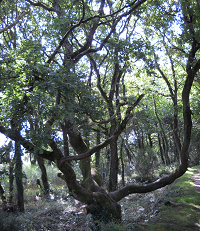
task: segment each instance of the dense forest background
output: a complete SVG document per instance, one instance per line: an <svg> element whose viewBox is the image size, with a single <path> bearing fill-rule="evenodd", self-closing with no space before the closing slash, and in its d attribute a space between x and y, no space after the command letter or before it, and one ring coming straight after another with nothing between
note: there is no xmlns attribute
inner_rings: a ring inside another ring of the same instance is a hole
<svg viewBox="0 0 200 231"><path fill-rule="evenodd" d="M16 181L18 210L24 212L23 164L29 160L31 164L37 164L41 171L41 183L44 190L44 195L49 196L50 188L46 167L51 164L58 169L58 177L66 184L71 196L86 204L86 213L91 213L95 221L107 222L112 220L121 221L121 209L118 201L130 194L149 192L170 184L187 170L188 165L192 166L200 164L200 72L200 2L191 0L163 1L138 0L134 1L113 1L109 0L85 1L44 0L38 1L14 1L0 0L0 46L1 50L0 61L0 130L8 139L0 149L1 177L9 176L10 188L10 201L12 201L13 182ZM7 199L2 196L6 208Z"/></svg>

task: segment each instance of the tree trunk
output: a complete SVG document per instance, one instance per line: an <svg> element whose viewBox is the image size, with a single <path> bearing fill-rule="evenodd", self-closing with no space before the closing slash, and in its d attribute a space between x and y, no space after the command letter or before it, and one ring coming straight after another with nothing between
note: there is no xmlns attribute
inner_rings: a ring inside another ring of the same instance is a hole
<svg viewBox="0 0 200 231"><path fill-rule="evenodd" d="M121 173L122 179L122 185L125 186L125 183L124 174L125 176L124 171L124 162L123 153L124 139L122 139L122 141L120 151L120 157L122 168L122 175Z"/></svg>
<svg viewBox="0 0 200 231"><path fill-rule="evenodd" d="M68 186L69 190L74 198L81 201L86 204L87 204L86 211L87 214L91 213L92 214L93 222L94 225L93 230L99 230L99 222L103 222L105 223L113 221L118 222L122 221L121 220L121 207L116 201L112 199L109 195L104 189L99 187L95 184L93 184L90 180L90 186L89 190L85 188L85 184L79 184L76 180L76 176L73 170L69 164L65 163L58 166L63 175L60 175L61 178L64 179Z"/></svg>
<svg viewBox="0 0 200 231"><path fill-rule="evenodd" d="M173 128L173 134L174 142L176 150L176 154L178 151L179 161L181 160L180 154L181 156L181 143L178 133L179 129L178 128L178 116L177 103L177 99L176 102L174 105L174 113Z"/></svg>
<svg viewBox="0 0 200 231"><path fill-rule="evenodd" d="M0 183L0 192L2 203L2 207L3 209L6 208L7 203L4 190L1 184L1 181Z"/></svg>
<svg viewBox="0 0 200 231"><path fill-rule="evenodd" d="M98 168L99 167L100 159L100 150L98 150L95 154L95 167ZM97 145L100 144L100 132L101 131L97 130L96 137L96 143Z"/></svg>
<svg viewBox="0 0 200 231"><path fill-rule="evenodd" d="M44 188L44 192L46 196L47 195L49 194L49 186L47 174L45 165L44 164L44 159L38 156L37 157L37 161L39 166L41 170L41 177Z"/></svg>
<svg viewBox="0 0 200 231"><path fill-rule="evenodd" d="M6 157L7 161L9 164L9 192L8 203L11 204L12 202L13 196L14 180L14 168L15 162L14 157L12 160L10 157L10 153L12 149L12 141L10 141L7 147L6 153Z"/></svg>
<svg viewBox="0 0 200 231"><path fill-rule="evenodd" d="M157 108L155 98L153 93L152 96L154 104L154 108L155 114L157 119L162 133L163 149L163 153L165 157L166 163L168 165L170 164L170 160L168 154L169 148L168 141L166 136L165 131L162 125L162 123L159 117L157 112Z"/></svg>
<svg viewBox="0 0 200 231"><path fill-rule="evenodd" d="M163 153L163 149L161 143L160 135L158 132L158 140L160 152L161 159L163 164L165 165L165 161Z"/></svg>
<svg viewBox="0 0 200 231"><path fill-rule="evenodd" d="M149 132L148 137L149 141L149 145L152 149L153 145L152 138L151 139L151 134Z"/></svg>
<svg viewBox="0 0 200 231"><path fill-rule="evenodd" d="M63 134L63 143L64 149L63 147L64 152L64 156L69 156L69 149L68 140L67 131L65 125L61 124L61 126Z"/></svg>
<svg viewBox="0 0 200 231"><path fill-rule="evenodd" d="M13 175L14 169L14 160L10 160L9 169L9 203L12 203L13 201L13 195L14 181L14 173Z"/></svg>
<svg viewBox="0 0 200 231"><path fill-rule="evenodd" d="M18 208L20 212L24 212L24 192L22 178L23 177L22 170L22 165L21 154L21 150L20 143L15 141L15 172L15 176L17 188L17 200Z"/></svg>
<svg viewBox="0 0 200 231"><path fill-rule="evenodd" d="M86 209L87 213L91 213L95 224L97 220L101 222L106 222L114 220L121 221L121 209L120 205L109 196L103 188L99 187L100 183L98 181L95 177L99 175L95 173L94 168L91 168L90 161L90 157L79 161L79 165L83 176L83 180L80 185L76 180L76 175L71 167L68 163L59 165L58 166L61 171L64 175L60 175L61 178L65 180L68 186L69 190L75 198L79 200L88 205ZM88 151L88 147L82 138L80 132L76 128L73 122L69 120L65 122L66 128L68 124L67 133L68 131L69 139L70 143L75 151L79 154L81 154ZM53 150L56 147L51 146ZM99 226L96 223L95 226Z"/></svg>
<svg viewBox="0 0 200 231"><path fill-rule="evenodd" d="M163 151L165 157L166 165L169 165L170 163L170 161L168 153L168 145L169 144L165 145L167 141L168 142L167 140L162 137L163 149L164 153ZM165 135L164 137L166 138Z"/></svg>
<svg viewBox="0 0 200 231"><path fill-rule="evenodd" d="M117 146L117 142L112 142L110 145L111 156L110 169L109 182L109 186L108 190L110 191L114 191L117 190L117 184L118 180L117 182L118 166L118 157Z"/></svg>

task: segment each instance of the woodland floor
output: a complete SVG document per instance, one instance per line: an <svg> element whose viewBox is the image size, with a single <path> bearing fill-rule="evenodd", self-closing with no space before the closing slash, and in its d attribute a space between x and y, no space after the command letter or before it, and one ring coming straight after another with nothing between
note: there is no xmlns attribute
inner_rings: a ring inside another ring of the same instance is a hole
<svg viewBox="0 0 200 231"><path fill-rule="evenodd" d="M200 169L197 169L197 171L193 176L195 187L195 188L200 194Z"/></svg>
<svg viewBox="0 0 200 231"><path fill-rule="evenodd" d="M125 230L146 231L150 230L157 231L181 231L200 230L200 169L191 169L182 180L177 180L174 184L156 191L152 193L131 195L125 198L120 202L122 209L122 217L123 221L121 225L110 224L102 228L102 230L109 231ZM57 195L53 200L42 199L38 201L33 201L30 197L26 204L26 210L24 214L14 213L0 213L0 230L4 231L70 231L74 230L79 231L89 231L92 223L90 215L86 215L84 212L84 205L75 200L68 195L62 196Z"/></svg>
<svg viewBox="0 0 200 231"><path fill-rule="evenodd" d="M199 166L187 169L189 170L180 178L176 180L173 184L169 186L167 192L159 203L155 206L158 210L156 211L158 212L156 216L152 217L149 222L147 226L141 225L138 230L169 231L200 231L200 170Z"/></svg>
<svg viewBox="0 0 200 231"><path fill-rule="evenodd" d="M84 213L84 205L67 195L66 198L59 198L52 200L42 199L38 201L31 201L31 198L26 205L24 214L14 213L0 213L0 217L2 217L4 221L2 226L0 225L0 231L11 231L12 225L8 225L11 223L17 227L12 230L29 231L72 231L72 230L81 231L79 230L89 231L92 224L91 216ZM122 210L123 225L119 225L121 226L110 224L102 230L125 230L127 229L122 227L125 226L129 226L129 224L143 223L147 220L149 215L153 209L155 202L159 200L163 194L165 188L153 193L131 195L125 198L120 202ZM0 224L2 220L0 218Z"/></svg>

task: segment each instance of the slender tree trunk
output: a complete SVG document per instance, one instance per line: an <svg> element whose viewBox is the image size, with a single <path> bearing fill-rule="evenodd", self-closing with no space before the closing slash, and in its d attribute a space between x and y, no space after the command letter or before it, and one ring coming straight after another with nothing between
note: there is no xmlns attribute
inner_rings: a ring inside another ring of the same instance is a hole
<svg viewBox="0 0 200 231"><path fill-rule="evenodd" d="M31 165L35 165L36 164L37 158L35 157L36 156L31 153L30 154L30 159Z"/></svg>
<svg viewBox="0 0 200 231"><path fill-rule="evenodd" d="M65 126L66 125L61 124L61 126L63 134L63 138L64 152L64 156L69 156L69 148L68 139L67 130Z"/></svg>
<svg viewBox="0 0 200 231"><path fill-rule="evenodd" d="M161 143L160 136L158 132L158 140L160 152L161 159L163 164L165 165L165 162L163 153L163 149Z"/></svg>
<svg viewBox="0 0 200 231"><path fill-rule="evenodd" d="M117 190L117 186L118 180L117 181L118 169L118 152L117 143L118 142L114 141L110 143L110 171L109 180L108 191L113 191ZM110 136L115 132L117 126L117 122L116 119L115 119L111 121ZM111 115L113 114L112 112Z"/></svg>
<svg viewBox="0 0 200 231"><path fill-rule="evenodd" d="M128 158L130 162L132 159L131 152L129 151L127 143L126 145L124 145L125 150Z"/></svg>
<svg viewBox="0 0 200 231"><path fill-rule="evenodd" d="M9 192L8 203L11 204L12 202L13 196L14 180L14 168L15 162L14 158L12 159L11 160L10 153L12 149L12 141L10 141L7 148L6 153L6 158L9 164L9 169L8 167L9 171Z"/></svg>
<svg viewBox="0 0 200 231"><path fill-rule="evenodd" d="M156 102L153 93L152 95L154 104L154 108L155 114L157 118L162 134L163 148L164 153L163 151L166 161L167 166L169 163L170 165L170 160L168 155L169 147L168 142L164 129L162 125L162 123L158 115L157 110Z"/></svg>
<svg viewBox="0 0 200 231"><path fill-rule="evenodd" d="M117 182L118 166L118 157L117 146L117 142L113 142L110 144L111 156L110 169L109 182L109 186L108 190L110 191L114 191L117 190L117 184L118 180Z"/></svg>
<svg viewBox="0 0 200 231"><path fill-rule="evenodd" d="M9 203L12 203L13 201L13 196L14 182L14 173L13 175L14 171L14 160L10 160L9 169Z"/></svg>
<svg viewBox="0 0 200 231"><path fill-rule="evenodd" d="M197 152L196 161L196 165L199 165L200 163L200 133L198 133L197 138L197 144L198 142L197 147Z"/></svg>
<svg viewBox="0 0 200 231"><path fill-rule="evenodd" d="M22 178L23 177L22 170L22 165L21 154L21 150L20 143L15 141L15 172L15 176L17 188L17 200L18 208L20 212L24 212L24 192Z"/></svg>
<svg viewBox="0 0 200 231"><path fill-rule="evenodd" d="M120 157L122 168L122 175L121 173L122 177L122 185L125 186L125 183L124 174L125 176L124 171L124 162L123 153L124 139L122 139L122 141L120 151Z"/></svg>
<svg viewBox="0 0 200 231"><path fill-rule="evenodd" d="M144 149L144 145L143 132L140 133L142 134L138 133L137 141L138 143L138 148L140 149Z"/></svg>
<svg viewBox="0 0 200 231"><path fill-rule="evenodd" d="M141 149L142 147L141 142L139 134L137 140L138 144L138 148Z"/></svg>
<svg viewBox="0 0 200 231"><path fill-rule="evenodd" d="M47 174L45 165L44 164L44 159L38 156L37 159L38 164L41 170L41 177L44 188L44 192L46 196L47 195L49 194L49 186Z"/></svg>
<svg viewBox="0 0 200 231"><path fill-rule="evenodd" d="M145 147L144 142L144 137L143 130L141 131L142 133L142 137L141 142L142 140L142 149L146 148Z"/></svg>
<svg viewBox="0 0 200 231"><path fill-rule="evenodd" d="M173 133L174 143L176 148L176 152L178 152L179 157L179 161L181 159L180 155L181 151L181 143L180 139L178 135L178 114L177 105L177 101L174 105L174 114L173 129Z"/></svg>
<svg viewBox="0 0 200 231"><path fill-rule="evenodd" d="M149 144L152 149L153 146L153 144L150 132L148 135Z"/></svg>
<svg viewBox="0 0 200 231"><path fill-rule="evenodd" d="M1 184L1 181L0 183L0 192L2 203L2 207L3 209L6 208L7 203L4 190Z"/></svg>
<svg viewBox="0 0 200 231"><path fill-rule="evenodd" d="M163 151L165 157L166 163L166 165L169 165L170 163L169 155L168 154L168 145L165 145L166 143L165 139L162 137L163 149L164 153Z"/></svg>
<svg viewBox="0 0 200 231"><path fill-rule="evenodd" d="M98 168L99 167L100 159L100 150L96 152L95 155L95 167ZM96 137L96 143L97 145L100 144L100 132L101 131L97 130Z"/></svg>

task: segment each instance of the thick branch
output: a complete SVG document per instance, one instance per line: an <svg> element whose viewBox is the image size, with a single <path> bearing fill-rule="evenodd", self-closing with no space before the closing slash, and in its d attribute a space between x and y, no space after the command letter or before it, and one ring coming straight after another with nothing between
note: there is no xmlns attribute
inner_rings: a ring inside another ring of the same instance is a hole
<svg viewBox="0 0 200 231"><path fill-rule="evenodd" d="M59 161L60 161L60 160L63 156L62 152L61 151L58 147L55 141L52 139L50 142L50 147L52 148L55 158L56 162Z"/></svg>
<svg viewBox="0 0 200 231"><path fill-rule="evenodd" d="M79 53L75 58L75 63L77 63L80 59L81 58L85 55L87 55L91 53L95 53L101 50L105 44L106 44L113 33L117 24L118 23L114 23L109 34L106 37L101 43L100 46L94 49L95 48L87 49L86 49Z"/></svg>
<svg viewBox="0 0 200 231"><path fill-rule="evenodd" d="M51 118L46 122L45 126L49 128L52 126L55 120L55 117L56 115L53 111ZM58 93L56 97L56 101L55 108L57 108L60 103L61 94L59 90Z"/></svg>
<svg viewBox="0 0 200 231"><path fill-rule="evenodd" d="M25 15L31 12L29 11L25 12L24 10L17 18L14 22L2 29L0 29L0 33L1 33L11 28L16 25L21 18Z"/></svg>
<svg viewBox="0 0 200 231"><path fill-rule="evenodd" d="M189 53L188 63L187 76L182 93L183 110L184 124L184 138L182 147L180 155L181 161L181 163L178 169L173 173L152 183L144 185L132 185L126 186L123 188L117 191L110 193L110 195L115 201L119 201L120 200L126 196L133 193L145 193L150 192L163 187L172 183L186 172L188 165L188 151L190 143L191 135L192 124L189 98L191 89L194 79L194 77L197 72L200 68L200 62L199 60L194 68L192 68L190 63L191 57L193 58L195 54L194 50L197 50L193 47L196 43L193 43L190 54Z"/></svg>
<svg viewBox="0 0 200 231"><path fill-rule="evenodd" d="M196 63L193 69L194 73L197 73L199 71L200 67L200 58Z"/></svg>
<svg viewBox="0 0 200 231"><path fill-rule="evenodd" d="M115 52L116 60L117 58L115 65L114 72L112 78L112 80L109 93L109 101L110 103L113 99L116 88L116 86L119 82L121 75L122 77L122 72L120 71L118 57L117 59L118 55L118 52Z"/></svg>
<svg viewBox="0 0 200 231"><path fill-rule="evenodd" d="M184 174L187 169L186 165L185 167L181 165L177 171L176 172L158 180L152 183L144 185L136 185L134 184L126 186L121 189L110 193L110 195L115 201L119 201L120 200L126 196L130 194L137 193L145 193L155 191L155 190L163 187L172 183L178 178Z"/></svg>
<svg viewBox="0 0 200 231"><path fill-rule="evenodd" d="M184 127L184 137L183 146L181 150L181 164L177 170L173 173L150 184L144 185L134 185L127 186L117 191L110 193L110 195L114 200L118 201L122 199L124 197L130 194L135 193L145 193L150 192L170 184L172 183L178 178L184 174L187 169L188 165L188 150L190 142L191 130L192 125L191 118L191 113L189 103L189 95L190 91L194 78L194 76L187 76L187 77L182 94L183 105Z"/></svg>
<svg viewBox="0 0 200 231"><path fill-rule="evenodd" d="M24 0L26 1L32 5L34 6L38 6L43 8L44 9L49 11L53 11L56 12L56 9L48 6L45 4L40 2L34 3L33 1L29 0Z"/></svg>
<svg viewBox="0 0 200 231"><path fill-rule="evenodd" d="M98 23L101 18L105 18L116 14L119 12L121 12L124 8L131 7L132 7L129 11L124 13L115 19L115 20L119 21L121 18L126 16L130 14L136 9L143 3L147 1L145 0L140 0L142 1L137 1L137 3L135 4L136 1L135 1L131 4L128 6L126 6L118 11L113 13L114 14L108 15L106 16L102 15L102 12L103 6L105 2L103 0L101 3L99 11L99 14L84 20L85 12L84 8L82 17L79 22L71 27L64 36L60 42L58 46L47 62L47 63L51 63L51 62L59 51L65 40L73 30L82 24L95 19L98 22L94 23L94 24L89 33L88 38L87 36L85 45L78 50L71 54L70 57L72 59L76 58L78 55L79 57L76 61L76 62L84 55L92 52L96 52L96 50L87 50L91 44L93 36L99 24ZM105 39L100 47L101 48L107 41L110 36L113 32L112 29L111 31L107 37ZM82 0L83 4L83 8L84 7L84 3ZM114 21L112 18L110 21ZM85 53L83 55L83 52L87 52ZM31 0L26 0L29 1Z"/></svg>
<svg viewBox="0 0 200 231"><path fill-rule="evenodd" d="M81 25L82 22L85 16L84 2L82 0L83 4L83 12L82 17L79 22L72 26L70 28L63 37L58 46L55 50L54 52L50 57L47 62L48 63L50 64L53 59L54 59L56 55L59 51L62 46L71 32L77 27L80 25Z"/></svg>
<svg viewBox="0 0 200 231"><path fill-rule="evenodd" d="M70 156L62 158L61 163L62 164L69 161L74 160L79 160L86 159L86 158L91 156L94 153L102 149L112 142L114 139L115 141L115 136L112 136L105 141L94 147L88 151L82 154L73 156Z"/></svg>
<svg viewBox="0 0 200 231"><path fill-rule="evenodd" d="M117 108L116 111L109 119L101 121L94 121L88 124L80 125L79 124L78 129L80 129L85 126L92 126L97 125L106 124L110 122L116 117L120 110L120 107L127 104L127 102L123 102L125 103L120 103Z"/></svg>
<svg viewBox="0 0 200 231"><path fill-rule="evenodd" d="M125 118L119 126L118 130L113 135L103 142L86 152L85 153L74 156L70 156L62 158L61 163L64 163L73 160L79 160L84 159L90 156L94 153L100 150L108 145L112 142L117 140L120 134L122 133L126 126L128 122L133 116L134 115L130 113L131 111L132 110L137 106L140 101L144 96L144 94L142 95L140 95L136 102L127 109Z"/></svg>
<svg viewBox="0 0 200 231"><path fill-rule="evenodd" d="M100 78L101 80L100 74L95 61L94 60L89 54L88 56L92 64L97 76L97 86L101 94L106 102L108 103L108 98L105 91L104 91L101 86L101 82Z"/></svg>
<svg viewBox="0 0 200 231"><path fill-rule="evenodd" d="M186 80L182 94L183 104L184 126L184 138L183 147L181 151L181 164L179 168L173 173L152 183L145 185L134 185L127 186L117 191L110 193L110 195L114 200L118 201L122 199L124 197L130 194L135 193L145 193L150 192L170 184L172 183L178 178L184 174L187 169L188 165L188 150L190 142L191 130L192 124L191 119L191 115L189 103L189 95L193 80L193 76L188 76Z"/></svg>
<svg viewBox="0 0 200 231"><path fill-rule="evenodd" d="M126 127L127 124L129 120L133 117L133 113L130 112L139 104L139 103L144 96L146 94L141 94L143 95L140 95L134 104L127 108L125 117L119 126L117 131L114 133L115 137L119 137L119 136Z"/></svg>
<svg viewBox="0 0 200 231"><path fill-rule="evenodd" d="M171 97L174 103L174 90L173 90L171 85L169 81L163 72L160 68L159 64L157 62L155 57L156 67L157 69L166 83L170 92Z"/></svg>
<svg viewBox="0 0 200 231"><path fill-rule="evenodd" d="M0 125L0 133L4 134L4 135L12 140L17 141L28 151L32 153L34 153L44 158L49 160L54 161L53 152L47 151L43 149L41 149L42 153L43 154L35 153L35 151L37 148L37 146L32 143L24 138L20 135L11 129L7 129Z"/></svg>

